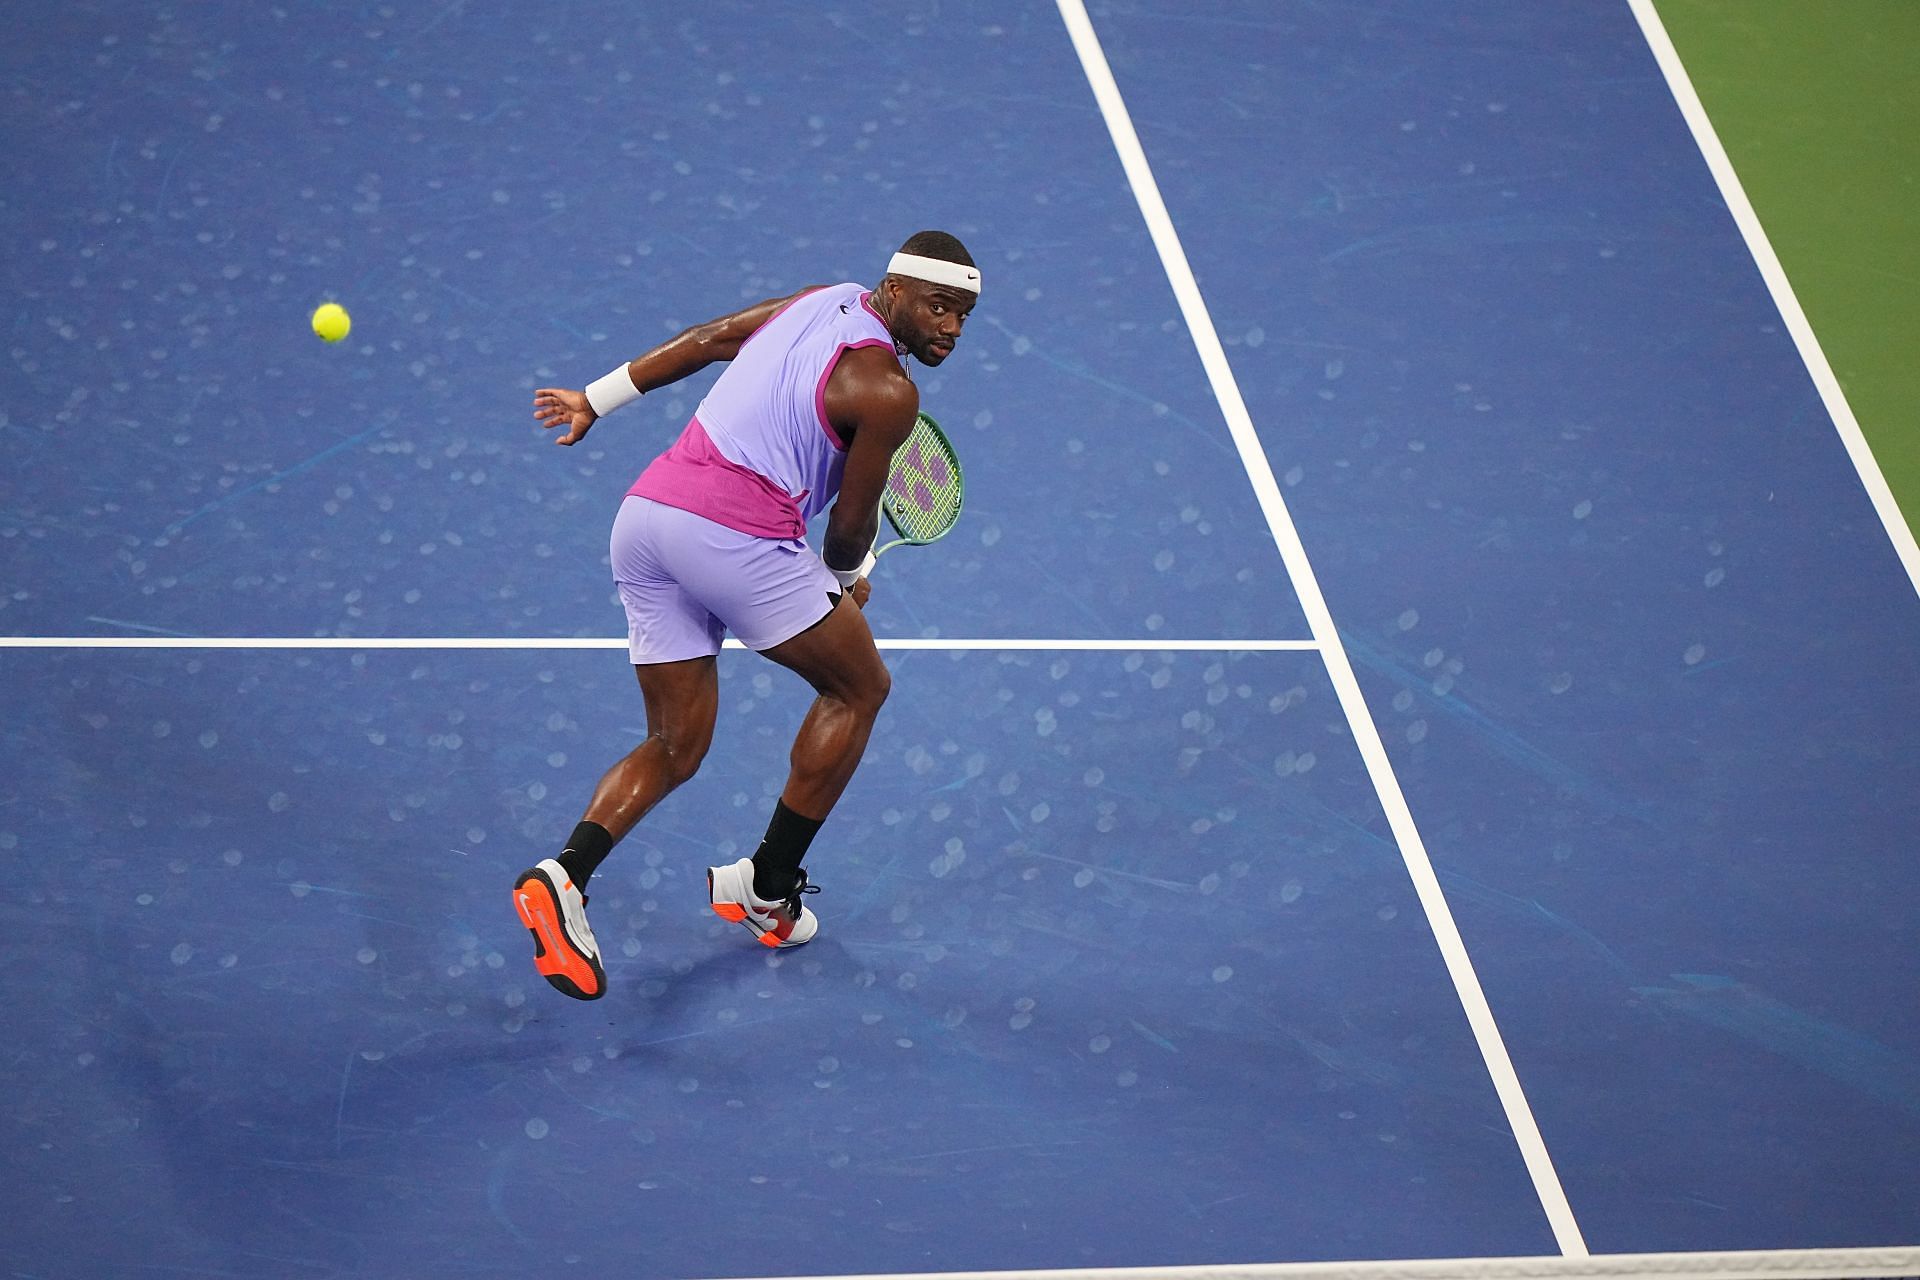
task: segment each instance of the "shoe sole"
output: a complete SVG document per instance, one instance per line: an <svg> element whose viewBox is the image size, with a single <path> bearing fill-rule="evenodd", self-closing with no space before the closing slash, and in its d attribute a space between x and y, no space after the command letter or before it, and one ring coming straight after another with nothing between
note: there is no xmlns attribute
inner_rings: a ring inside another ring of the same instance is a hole
<svg viewBox="0 0 1920 1280"><path fill-rule="evenodd" d="M802 945L810 938L794 942L791 938L783 939L773 930L766 929L756 921L742 903L713 901L714 887L713 869L709 868L707 874L711 910L722 919L744 925L762 945L772 948L778 948Z"/></svg>
<svg viewBox="0 0 1920 1280"><path fill-rule="evenodd" d="M553 886L544 873L534 870L523 874L514 887L515 910L533 935L536 949L535 967L556 990L577 1000L594 1000L604 995L606 987L604 971L597 958L582 955L568 940L564 925L564 915Z"/></svg>

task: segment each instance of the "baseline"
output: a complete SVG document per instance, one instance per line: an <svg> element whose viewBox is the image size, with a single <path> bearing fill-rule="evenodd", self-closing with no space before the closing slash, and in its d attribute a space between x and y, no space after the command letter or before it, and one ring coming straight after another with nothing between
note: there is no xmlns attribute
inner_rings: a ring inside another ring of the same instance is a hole
<svg viewBox="0 0 1920 1280"><path fill-rule="evenodd" d="M856 1280L1599 1280L1866 1280L1870 1277L1904 1277L1920 1272L1920 1247L1905 1247L1587 1255L1579 1258L1546 1256L1187 1266L1152 1268L1096 1268L1064 1270L916 1273L861 1277ZM806 1280L852 1280L856 1277L810 1277ZM765 1280L802 1280L797 1277L769 1277Z"/></svg>

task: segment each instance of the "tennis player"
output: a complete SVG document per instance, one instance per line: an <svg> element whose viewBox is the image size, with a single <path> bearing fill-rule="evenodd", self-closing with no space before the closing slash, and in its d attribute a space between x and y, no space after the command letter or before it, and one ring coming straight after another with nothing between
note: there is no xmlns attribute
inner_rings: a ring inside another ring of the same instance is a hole
<svg viewBox="0 0 1920 1280"><path fill-rule="evenodd" d="M796 946L815 936L818 920L801 896L815 892L801 862L858 764L891 681L863 616L880 502L891 459L914 425L919 399L904 357L937 367L950 355L980 291L980 273L962 243L945 232L923 231L907 239L873 290L852 282L811 288L691 328L581 389L543 388L534 393L535 416L564 446L578 443L601 416L719 361L729 362L676 442L645 469L622 502L610 538L611 565L628 620L629 650L645 704L648 737L604 775L563 851L521 874L514 888L515 909L535 937L536 967L559 992L580 999L599 999L607 988L600 952L585 913L588 880L610 851L663 797L695 774L711 744L718 702L716 657L725 633L806 679L817 694L792 746L790 774L755 855L707 872L711 907L770 947ZM807 520L831 506L821 557L805 542Z"/></svg>

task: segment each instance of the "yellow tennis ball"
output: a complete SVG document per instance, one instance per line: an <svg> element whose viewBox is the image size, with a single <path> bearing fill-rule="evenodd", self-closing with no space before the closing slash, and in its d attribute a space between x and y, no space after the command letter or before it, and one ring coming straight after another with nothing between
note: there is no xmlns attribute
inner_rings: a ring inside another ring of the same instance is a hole
<svg viewBox="0 0 1920 1280"><path fill-rule="evenodd" d="M318 308L312 315L311 323L314 333L327 342L337 342L347 337L351 327L351 319L345 308L336 303L326 303Z"/></svg>

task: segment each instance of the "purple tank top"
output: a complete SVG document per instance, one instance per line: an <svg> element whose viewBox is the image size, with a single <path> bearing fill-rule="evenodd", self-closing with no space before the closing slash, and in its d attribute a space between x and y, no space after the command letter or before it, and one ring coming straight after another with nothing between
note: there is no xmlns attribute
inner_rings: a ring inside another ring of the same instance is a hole
<svg viewBox="0 0 1920 1280"><path fill-rule="evenodd" d="M806 522L831 504L840 489L846 449L828 420L823 400L826 383L843 352L868 345L896 349L885 324L871 306L869 290L848 282L811 291L781 309L750 336L705 397L678 441L644 470L628 493L686 510L755 537L804 539Z"/></svg>

